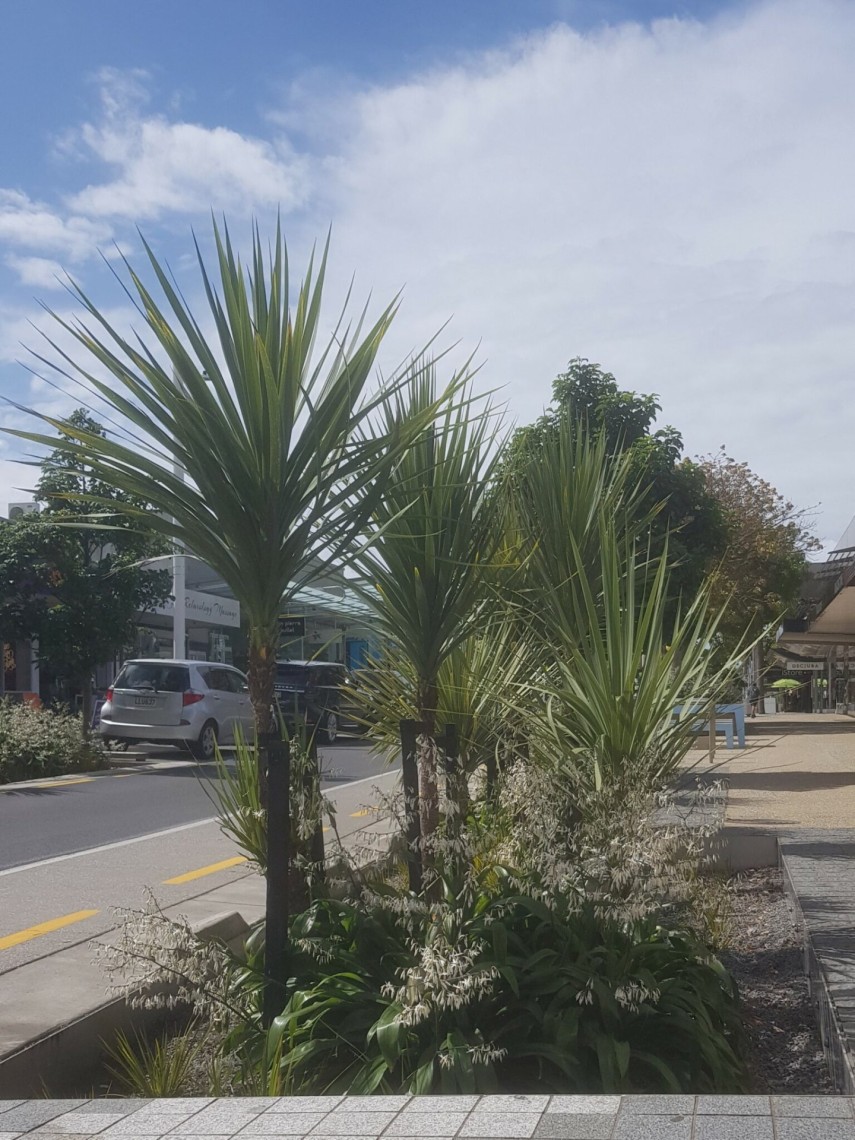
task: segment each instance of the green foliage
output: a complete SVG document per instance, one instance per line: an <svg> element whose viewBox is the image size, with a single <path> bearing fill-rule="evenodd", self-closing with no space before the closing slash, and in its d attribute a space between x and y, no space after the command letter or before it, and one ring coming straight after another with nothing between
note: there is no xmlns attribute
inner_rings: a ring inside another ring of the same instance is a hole
<svg viewBox="0 0 855 1140"><path fill-rule="evenodd" d="M126 494L96 477L91 466L79 456L70 456L58 447L42 465L42 475L36 490L38 499L46 503L42 522L61 521L58 528L64 540L57 545L49 609L38 631L40 654L53 673L87 684L91 671L133 640L136 615L163 603L170 595L170 572L144 568L139 563L163 555L167 548L138 518L151 508L144 497ZM102 426L79 408L67 420L71 429L85 431L107 438ZM88 518L97 503L104 526L92 525ZM138 520L133 526L123 511L127 507L137 512Z"/></svg>
<svg viewBox="0 0 855 1140"><path fill-rule="evenodd" d="M553 401L550 410L534 424L518 430L512 438L505 459L505 470L516 475L536 462L547 440L568 420L578 431L602 437L607 455L626 457L630 474L640 490L636 508L643 513L656 512L650 523L655 544L661 549L667 538L672 567L669 591L672 599L693 597L713 561L722 554L727 544L726 529L716 500L706 488L704 478L697 465L682 457L682 438L672 426L651 432L651 426L660 407L655 396L620 390L614 376L582 358L574 358L553 383Z"/></svg>
<svg viewBox="0 0 855 1140"><path fill-rule="evenodd" d="M414 440L387 479L383 492L372 513L370 540L361 553L359 565L366 584L365 599L374 608L376 626L396 646L416 680L419 718L432 725L436 716L436 677L446 658L474 632L486 593L486 571L500 542L495 505L489 491L496 462L492 449L496 430L491 409L465 392L457 402L447 404L429 427L414 434ZM407 384L385 408L387 434L394 435L406 424L423 424L430 409L437 406L437 383L433 363L425 360L412 369Z"/></svg>
<svg viewBox="0 0 855 1140"><path fill-rule="evenodd" d="M263 875L267 869L267 809L263 806L258 776L259 764L257 744L248 742L239 731L235 738L234 764L227 763L218 749L215 756L216 778L199 777L206 794L215 806L223 833L236 843L237 847ZM317 758L308 742L295 736L290 739L291 868L292 878L305 882L309 898L318 889L323 873L316 844L325 811L334 810L321 794Z"/></svg>
<svg viewBox="0 0 855 1140"><path fill-rule="evenodd" d="M436 724L442 727L451 724L456 728L463 770L470 774L480 765L500 760L512 746L512 739L521 732L525 713L513 705L513 693L521 693L528 678L529 659L509 620L486 619L482 630L473 632L444 658L436 674ZM395 756L400 747L399 723L403 719L419 719L419 680L411 660L399 649L390 646L385 648L360 671L358 684L351 694L377 747L388 756Z"/></svg>
<svg viewBox="0 0 855 1140"><path fill-rule="evenodd" d="M80 718L62 708L54 709L38 708L23 704L0 701L0 784L63 774L76 771L87 771L105 766L105 755L99 739L83 740Z"/></svg>
<svg viewBox="0 0 855 1140"><path fill-rule="evenodd" d="M728 456L723 449L702 459L701 468L708 494L714 497L724 518L727 530L727 543L718 562L712 569L712 593L715 603L726 607L722 623L722 635L727 649L748 629L757 634L796 607L804 580L807 552L819 549L820 545L811 532L809 512L797 509L770 484L741 463Z"/></svg>
<svg viewBox="0 0 855 1140"><path fill-rule="evenodd" d="M430 908L413 898L370 905L325 900L295 920L292 934L299 950L292 996L265 1043L268 1055L278 1049L283 1087L294 1093L409 1091L415 1093L565 1091L740 1091L742 1075L737 1052L738 1022L735 985L720 964L688 933L663 929L651 920L623 926L596 918L590 906L575 910L556 898L549 906L519 887L507 872L492 866L476 887L454 895L447 883L444 900Z"/></svg>
<svg viewBox="0 0 855 1140"><path fill-rule="evenodd" d="M258 772L257 750L238 733L235 742L233 766L227 763L217 748L215 756L216 778L199 777L206 793L214 805L218 815L222 832L235 843L240 851L262 874L266 873L267 853L267 837L266 812L262 804Z"/></svg>
<svg viewBox="0 0 855 1140"><path fill-rule="evenodd" d="M57 580L55 565L56 555L69 539L55 527L47 527L37 516L26 515L18 519L0 522L0 630L6 643L29 638L38 632L49 610L51 591Z"/></svg>
<svg viewBox="0 0 855 1140"><path fill-rule="evenodd" d="M158 1038L152 1043L139 1036L132 1042L123 1031L119 1031L114 1045L106 1051L110 1060L106 1067L107 1071L118 1083L121 1094L125 1096L149 1098L176 1097L186 1092L195 1061L205 1044L205 1035L198 1026L192 1026L186 1032L178 1036Z"/></svg>
<svg viewBox="0 0 855 1140"><path fill-rule="evenodd" d="M169 597L170 579L167 571L144 569L139 562L163 554L166 547L141 524L131 525L122 511L129 507L143 516L149 505L141 497L124 494L94 476L92 468L79 456L70 457L59 447L43 461L35 495L46 507L40 514L0 525L0 577L6 588L0 608L0 627L6 639L37 637L42 670L83 690L86 725L91 675L96 666L111 659L121 648L133 641L137 614L161 604ZM68 418L69 430L84 430L106 440L102 426L79 409ZM96 502L102 508L97 525L89 517ZM70 438L61 432L60 442Z"/></svg>

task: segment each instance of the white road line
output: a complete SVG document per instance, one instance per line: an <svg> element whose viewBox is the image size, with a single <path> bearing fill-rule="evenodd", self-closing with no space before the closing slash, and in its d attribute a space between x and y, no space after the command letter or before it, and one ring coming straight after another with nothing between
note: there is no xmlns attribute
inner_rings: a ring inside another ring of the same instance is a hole
<svg viewBox="0 0 855 1140"><path fill-rule="evenodd" d="M1 877L46 866L143 842L152 839L213 823L218 823L219 817L215 816L124 840L102 845L9 868L0 871ZM328 793L374 781L398 774L397 769L387 772L338 785L328 789Z"/></svg>
<svg viewBox="0 0 855 1140"><path fill-rule="evenodd" d="M0 871L0 877L6 876L89 855L120 848L178 832L218 822L218 817L215 816L131 838L70 853L6 869Z"/></svg>

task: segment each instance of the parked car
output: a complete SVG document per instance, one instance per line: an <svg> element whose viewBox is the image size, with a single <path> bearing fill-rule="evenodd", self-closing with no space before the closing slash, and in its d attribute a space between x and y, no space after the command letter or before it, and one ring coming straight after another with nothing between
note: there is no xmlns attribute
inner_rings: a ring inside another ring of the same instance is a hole
<svg viewBox="0 0 855 1140"><path fill-rule="evenodd" d="M348 734L362 734L363 728L344 690L350 682L345 666L340 664L316 661L289 661L276 663L275 693L279 710L291 731L299 720L304 722L310 731L316 731L320 740L331 745L344 729Z"/></svg>
<svg viewBox="0 0 855 1140"><path fill-rule="evenodd" d="M217 742L227 744L233 742L238 726L249 739L254 729L254 719L246 676L234 667L214 662L158 659L140 659L126 661L106 695L100 711L99 731L103 736L132 743L143 742L167 743L188 749L196 759L209 760L213 758Z"/></svg>

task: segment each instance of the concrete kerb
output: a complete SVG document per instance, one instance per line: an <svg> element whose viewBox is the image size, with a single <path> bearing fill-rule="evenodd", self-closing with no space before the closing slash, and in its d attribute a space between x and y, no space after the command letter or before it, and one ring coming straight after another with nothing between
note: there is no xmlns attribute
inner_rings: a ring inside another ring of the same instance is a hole
<svg viewBox="0 0 855 1140"><path fill-rule="evenodd" d="M132 1008L124 996L105 1001L82 1015L39 1036L0 1060L0 1097L59 1096L77 1090L103 1062L109 1045L121 1031L129 1035L158 1032L176 1018L173 1011ZM193 926L194 933L202 940L223 942L237 953L241 953L250 927L239 912L231 911L215 915ZM168 993L170 987L164 986L161 992Z"/></svg>

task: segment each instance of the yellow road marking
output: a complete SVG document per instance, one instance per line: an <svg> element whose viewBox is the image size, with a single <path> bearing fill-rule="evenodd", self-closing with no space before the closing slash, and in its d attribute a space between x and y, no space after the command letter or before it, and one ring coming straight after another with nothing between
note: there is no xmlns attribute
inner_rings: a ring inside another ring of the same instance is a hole
<svg viewBox="0 0 855 1140"><path fill-rule="evenodd" d="M364 817L376 813L377 809L374 807L370 808L365 808L351 813L351 818L357 818Z"/></svg>
<svg viewBox="0 0 855 1140"><path fill-rule="evenodd" d="M219 871L239 865L247 862L247 858L243 856L238 856L212 864L190 872L165 880L163 885L177 885L192 881Z"/></svg>
<svg viewBox="0 0 855 1140"><path fill-rule="evenodd" d="M91 917L99 913L98 909L89 909L76 912L32 926L16 933L0 938L0 950L7 949Z"/></svg>
<svg viewBox="0 0 855 1140"><path fill-rule="evenodd" d="M51 781L45 780L34 781L23 784L18 784L13 787L0 789L0 791L7 791L11 792L31 788L36 789L48 787L63 787L77 784L81 784L94 781L95 777L82 777L78 778L55 780Z"/></svg>

